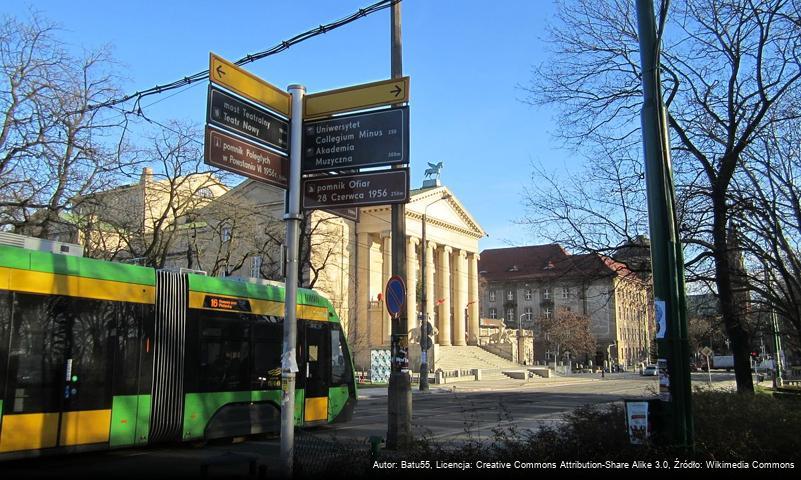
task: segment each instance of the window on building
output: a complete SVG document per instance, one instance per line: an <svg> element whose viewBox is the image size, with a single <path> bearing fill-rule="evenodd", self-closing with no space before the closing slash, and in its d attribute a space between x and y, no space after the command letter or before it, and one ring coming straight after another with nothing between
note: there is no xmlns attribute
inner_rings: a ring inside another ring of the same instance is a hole
<svg viewBox="0 0 801 480"><path fill-rule="evenodd" d="M512 290L508 290L507 293L507 300L511 301L514 300L514 294Z"/></svg>
<svg viewBox="0 0 801 480"><path fill-rule="evenodd" d="M260 256L255 256L251 258L251 265L250 276L254 278L261 278L262 256L258 255Z"/></svg>
<svg viewBox="0 0 801 480"><path fill-rule="evenodd" d="M529 326L526 328L532 328L533 316L533 312L531 307L526 307L524 311L525 315L524 318L524 322Z"/></svg>
<svg viewBox="0 0 801 480"><path fill-rule="evenodd" d="M490 308L489 311L489 317L492 319L497 319L497 309L495 308Z"/></svg>
<svg viewBox="0 0 801 480"><path fill-rule="evenodd" d="M570 295L570 289L567 287L563 287L562 290L562 298L564 299L568 299Z"/></svg>
<svg viewBox="0 0 801 480"><path fill-rule="evenodd" d="M544 288L542 291L542 296L543 300L549 300L550 298L550 292L549 288Z"/></svg>
<svg viewBox="0 0 801 480"><path fill-rule="evenodd" d="M532 296L532 290L530 289L526 289L525 292L525 300L531 300Z"/></svg>
<svg viewBox="0 0 801 480"><path fill-rule="evenodd" d="M222 242L227 242L231 240L231 238L232 230L230 226L223 226L221 230L221 238Z"/></svg>
<svg viewBox="0 0 801 480"><path fill-rule="evenodd" d="M543 311L543 315L544 315L546 319L550 319L552 314L552 312L551 308L545 308Z"/></svg>
<svg viewBox="0 0 801 480"><path fill-rule="evenodd" d="M495 291L489 291L489 302L495 302L496 300L496 295Z"/></svg>
<svg viewBox="0 0 801 480"><path fill-rule="evenodd" d="M506 319L509 320L515 320L514 309L511 309L511 308L506 310Z"/></svg>

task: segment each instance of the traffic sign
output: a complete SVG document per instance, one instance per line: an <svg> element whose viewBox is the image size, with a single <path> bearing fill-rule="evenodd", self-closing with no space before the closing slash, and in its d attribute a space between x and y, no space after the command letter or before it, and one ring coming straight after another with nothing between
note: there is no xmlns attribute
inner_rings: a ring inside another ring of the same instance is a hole
<svg viewBox="0 0 801 480"><path fill-rule="evenodd" d="M397 316L400 312L406 300L406 288L403 280L400 276L394 275L387 282L385 290L385 302L388 313L393 316Z"/></svg>
<svg viewBox="0 0 801 480"><path fill-rule="evenodd" d="M304 122L302 173L319 171L336 171L346 169L408 163L409 127L409 114L408 107L342 116L318 121Z"/></svg>
<svg viewBox="0 0 801 480"><path fill-rule="evenodd" d="M271 109L288 117L290 116L290 95L260 78L211 52L210 54L210 66L209 75L210 81L235 92L259 104Z"/></svg>
<svg viewBox="0 0 801 480"><path fill-rule="evenodd" d="M266 183L286 189L288 184L288 161L286 157L231 136L215 130L207 125L205 135L205 163Z"/></svg>
<svg viewBox="0 0 801 480"><path fill-rule="evenodd" d="M243 101L216 88L210 86L208 95L207 122L216 126L285 152L289 151L287 135L289 130L288 122L269 112L262 107Z"/></svg>
<svg viewBox="0 0 801 480"><path fill-rule="evenodd" d="M316 209L336 207L363 206L403 203L408 202L409 192L409 172L408 168L358 174L330 176L304 179L302 185L304 209Z"/></svg>
<svg viewBox="0 0 801 480"><path fill-rule="evenodd" d="M408 76L403 78L391 79L306 95L304 103L304 119L329 115L374 107L409 102L409 88L410 80Z"/></svg>
<svg viewBox="0 0 801 480"><path fill-rule="evenodd" d="M711 356L714 352L710 347L706 346L701 350L701 352L703 355L708 357Z"/></svg>

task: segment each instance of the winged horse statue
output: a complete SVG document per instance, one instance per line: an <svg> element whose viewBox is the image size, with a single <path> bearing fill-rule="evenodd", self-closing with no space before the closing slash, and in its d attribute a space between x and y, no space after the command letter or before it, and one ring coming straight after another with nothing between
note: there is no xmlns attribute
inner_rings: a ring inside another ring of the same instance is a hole
<svg viewBox="0 0 801 480"><path fill-rule="evenodd" d="M428 164L430 168L426 169L424 173L424 177L434 177L439 178L440 172L444 166L442 161L435 164L429 163Z"/></svg>

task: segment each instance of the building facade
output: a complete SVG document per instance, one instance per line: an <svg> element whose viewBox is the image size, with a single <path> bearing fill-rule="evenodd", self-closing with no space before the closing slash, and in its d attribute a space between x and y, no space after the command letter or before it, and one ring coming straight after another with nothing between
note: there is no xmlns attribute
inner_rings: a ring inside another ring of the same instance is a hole
<svg viewBox="0 0 801 480"><path fill-rule="evenodd" d="M647 283L621 263L607 257L595 254L571 255L557 244L483 250L479 267L482 282L481 301L481 316L492 319L503 319L508 328L532 329L535 337L535 358L540 361L553 360L538 326L538 319L551 317L561 308L587 316L590 322L590 331L597 343L595 358L573 359L582 362L591 360L597 364L606 361L623 366L632 366L649 358L651 349L649 291Z"/></svg>

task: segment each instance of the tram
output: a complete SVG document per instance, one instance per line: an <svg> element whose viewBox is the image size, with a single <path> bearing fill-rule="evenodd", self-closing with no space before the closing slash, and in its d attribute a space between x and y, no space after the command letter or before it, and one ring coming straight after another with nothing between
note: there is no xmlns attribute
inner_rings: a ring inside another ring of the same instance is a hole
<svg viewBox="0 0 801 480"><path fill-rule="evenodd" d="M134 446L173 441L194 441L280 431L281 363L285 290L282 285L252 283L189 273L181 273L0 245L0 460L45 454ZM352 360L340 321L330 302L313 290L297 289L298 342L296 347L297 377L295 425L306 426L350 420L357 397Z"/></svg>

